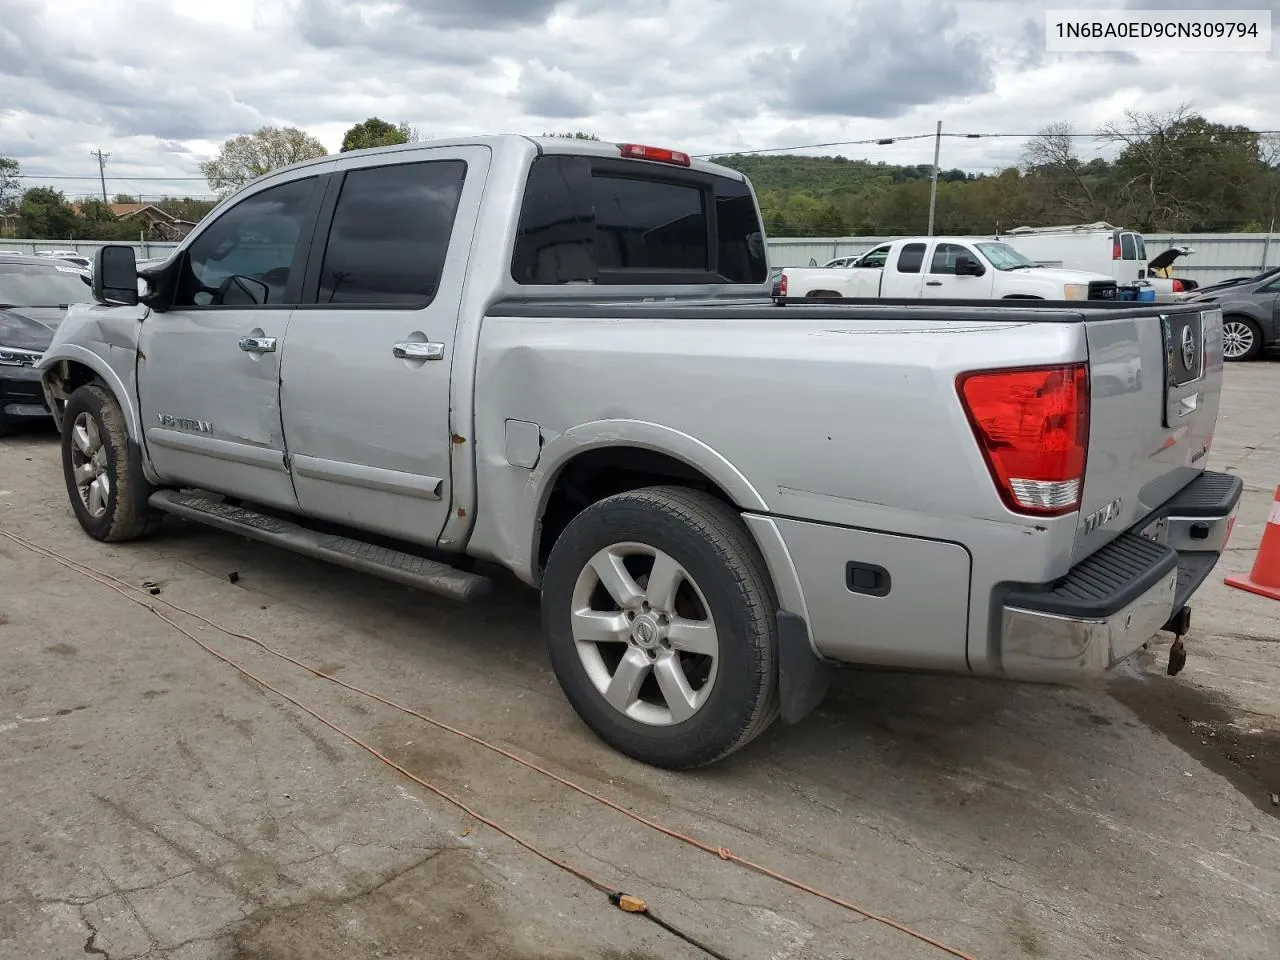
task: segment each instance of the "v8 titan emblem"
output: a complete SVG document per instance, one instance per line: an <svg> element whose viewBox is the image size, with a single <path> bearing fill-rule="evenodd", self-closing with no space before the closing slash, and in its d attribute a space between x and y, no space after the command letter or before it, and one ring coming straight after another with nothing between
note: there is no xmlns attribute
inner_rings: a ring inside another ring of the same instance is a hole
<svg viewBox="0 0 1280 960"><path fill-rule="evenodd" d="M1188 371L1195 371L1196 349L1195 335L1189 325L1182 328L1180 348L1181 352L1181 358L1184 368Z"/></svg>
<svg viewBox="0 0 1280 960"><path fill-rule="evenodd" d="M1122 498L1117 498L1084 517L1083 522L1084 533L1090 534L1120 516L1122 502Z"/></svg>
<svg viewBox="0 0 1280 960"><path fill-rule="evenodd" d="M211 421L174 416L162 413L158 415L158 420L162 426L199 433L212 433Z"/></svg>

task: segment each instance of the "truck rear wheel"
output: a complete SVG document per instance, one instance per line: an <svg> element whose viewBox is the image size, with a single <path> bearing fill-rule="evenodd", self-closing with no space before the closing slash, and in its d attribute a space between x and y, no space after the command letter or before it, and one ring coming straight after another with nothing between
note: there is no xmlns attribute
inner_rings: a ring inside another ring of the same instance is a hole
<svg viewBox="0 0 1280 960"><path fill-rule="evenodd" d="M129 442L123 412L112 394L100 384L92 383L80 387L73 392L66 405L62 422L61 448L65 482L72 508L81 526L88 535L100 541L121 541L139 538L152 530L159 516L147 505L153 489L143 474L138 449Z"/></svg>
<svg viewBox="0 0 1280 960"><path fill-rule="evenodd" d="M585 723L612 747L646 764L673 769L694 768L728 756L763 732L778 715L776 599L764 563L736 512L715 497L680 487L652 487L609 496L576 515L556 541L543 574L542 617L552 665L568 699Z"/></svg>

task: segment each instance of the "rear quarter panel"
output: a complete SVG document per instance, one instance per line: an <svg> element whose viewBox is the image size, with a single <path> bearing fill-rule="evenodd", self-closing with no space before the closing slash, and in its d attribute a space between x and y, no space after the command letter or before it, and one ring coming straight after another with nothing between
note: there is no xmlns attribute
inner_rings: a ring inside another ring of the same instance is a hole
<svg viewBox="0 0 1280 960"><path fill-rule="evenodd" d="M685 457L710 475L726 465L750 487L738 504L744 510L937 541L949 557L957 548L971 554L973 592L968 625L958 625L950 662L964 665L966 635L970 658L985 659L990 584L1065 568L1069 563L1076 523L1073 517L1039 521L1013 515L1001 504L955 392L955 376L965 369L1085 360L1083 324L930 321L923 305L918 320L788 320L781 309L777 319L627 319L485 316L479 344L474 391L478 510L468 552L502 562L532 584L537 578L532 551L542 498L558 471L560 438L572 434L579 443L624 444L642 431L683 435ZM513 465L507 455L508 420L537 424L544 454L534 467Z"/></svg>

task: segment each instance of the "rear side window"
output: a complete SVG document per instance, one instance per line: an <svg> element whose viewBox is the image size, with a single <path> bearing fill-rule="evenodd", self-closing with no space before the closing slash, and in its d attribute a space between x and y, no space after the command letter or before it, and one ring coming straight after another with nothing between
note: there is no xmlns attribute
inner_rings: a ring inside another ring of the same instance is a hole
<svg viewBox="0 0 1280 960"><path fill-rule="evenodd" d="M436 160L352 170L345 174L325 249L317 298L320 304L350 303L424 306L432 300L438 290L466 172L464 160Z"/></svg>
<svg viewBox="0 0 1280 960"><path fill-rule="evenodd" d="M926 246L924 243L911 243L905 245L900 252L896 268L898 273L913 274L919 273L923 263Z"/></svg>
<svg viewBox="0 0 1280 960"><path fill-rule="evenodd" d="M763 237L753 197L745 183L719 177L644 169L633 163L596 163L587 157L541 157L532 164L517 232L511 275L521 284L603 283L765 283L768 273Z"/></svg>
<svg viewBox="0 0 1280 960"><path fill-rule="evenodd" d="M1134 233L1123 233L1121 237L1122 259L1127 260L1134 260L1138 259L1137 246Z"/></svg>

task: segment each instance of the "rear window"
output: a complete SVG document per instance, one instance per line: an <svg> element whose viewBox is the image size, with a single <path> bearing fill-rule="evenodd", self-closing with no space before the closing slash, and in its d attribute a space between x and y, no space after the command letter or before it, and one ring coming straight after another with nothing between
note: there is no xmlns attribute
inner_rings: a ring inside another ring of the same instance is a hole
<svg viewBox="0 0 1280 960"><path fill-rule="evenodd" d="M1137 245L1134 234L1129 233L1121 234L1122 259L1127 260L1138 260Z"/></svg>
<svg viewBox="0 0 1280 960"><path fill-rule="evenodd" d="M681 170L660 170L632 161L604 161L583 157L541 156L532 164L517 232L511 275L521 284L561 284L579 282L622 284L765 283L768 273L763 234L750 190L742 181Z"/></svg>
<svg viewBox="0 0 1280 960"><path fill-rule="evenodd" d="M909 274L919 273L923 263L926 246L924 243L911 243L903 246L897 262L897 272Z"/></svg>

